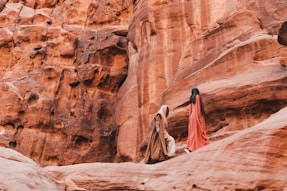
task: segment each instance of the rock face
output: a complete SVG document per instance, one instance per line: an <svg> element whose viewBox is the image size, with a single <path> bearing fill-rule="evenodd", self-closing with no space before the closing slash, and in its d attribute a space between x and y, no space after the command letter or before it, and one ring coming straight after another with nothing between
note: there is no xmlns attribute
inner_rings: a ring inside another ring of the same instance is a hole
<svg viewBox="0 0 287 191"><path fill-rule="evenodd" d="M277 42L278 32L287 17L287 10L286 1L282 0L274 1L268 0L264 1L206 0L180 1L150 1L137 0L135 4L135 10L130 23L128 32L129 74L124 84L119 90L115 116L119 127L118 148L118 155L121 161L131 160L136 161L142 159L150 129L150 122L154 114L163 103L170 106L169 129L170 134L175 137L178 145L182 144L186 141L188 118L188 102L192 87L198 87L201 93L207 114L207 129L209 138L212 142L229 136L239 131L253 126L287 105L286 94L287 74L286 63L287 59L286 48Z"/></svg>
<svg viewBox="0 0 287 191"><path fill-rule="evenodd" d="M0 190L52 190L56 191L103 190L241 190L287 190L286 184L287 158L286 148L287 124L286 120L287 110L287 52L286 29L287 7L286 0L160 0L40 0L0 0L0 168ZM162 104L167 104L170 109L168 132L175 138L178 150L176 157L164 162L153 165L140 164L143 157L150 131L150 122L154 114ZM186 140L188 120L188 101L192 87L199 87L207 115L206 120L208 135L211 144L188 155L181 152Z"/></svg>
<svg viewBox="0 0 287 191"><path fill-rule="evenodd" d="M0 177L0 190L18 190L33 191L39 190L68 191L126 190L148 190L152 191L159 190L286 190L287 151L286 150L287 123L286 119L287 111L287 107L285 107L262 122L229 137L216 142L194 152L187 154L177 154L177 156L166 161L152 165L128 162L122 163L90 163L61 166L48 166L44 168L40 167L31 160L13 150L0 147L0 168L1 172Z"/></svg>
<svg viewBox="0 0 287 191"><path fill-rule="evenodd" d="M86 190L92 191L101 190L147 190L151 191L162 190L259 190L287 190L287 183L286 174L287 166L287 153L286 149L287 143L285 139L287 135L287 124L286 119L287 111L286 107L263 122L240 132L227 138L216 142L194 152L188 154L184 154L163 162L153 165L129 163L116 163L108 164L103 163L83 164L61 167L45 167L53 176L64 183L67 191Z"/></svg>
<svg viewBox="0 0 287 191"><path fill-rule="evenodd" d="M287 46L287 21L285 22L284 22L280 28L278 35L278 42L282 45L283 45Z"/></svg>
<svg viewBox="0 0 287 191"><path fill-rule="evenodd" d="M0 145L17 150L42 165L63 165L87 162L117 162L130 161L137 162L142 159L149 135L151 118L162 103L170 106L169 131L176 140L178 146L184 145L187 136L188 110L188 101L192 86L200 89L207 114L206 120L209 140L214 142L246 129L260 122L287 105L286 94L287 56L284 44L287 13L286 0L255 0L251 1L223 0L163 1L151 0L103 0L95 1L71 0L67 1L45 0L38 1L2 0L0 4L0 90Z"/></svg>
<svg viewBox="0 0 287 191"><path fill-rule="evenodd" d="M128 23L132 10L132 2L127 0L113 5L116 1L85 1L76 0L68 1L54 1L49 0L43 1L1 1L0 24L1 28L0 47L0 87L1 91L0 98L0 145L13 148L43 165L59 165L97 161L113 161L115 157L117 128L113 116L116 98L118 90L126 78L128 69L128 59L126 51Z"/></svg>
<svg viewBox="0 0 287 191"><path fill-rule="evenodd" d="M51 191L51 190L55 191L59 191L64 190L65 186L52 177L48 172L48 171L42 168L32 160L15 151L11 149L0 147L0 168L1 172L0 177L0 191L15 191L19 190L28 191Z"/></svg>

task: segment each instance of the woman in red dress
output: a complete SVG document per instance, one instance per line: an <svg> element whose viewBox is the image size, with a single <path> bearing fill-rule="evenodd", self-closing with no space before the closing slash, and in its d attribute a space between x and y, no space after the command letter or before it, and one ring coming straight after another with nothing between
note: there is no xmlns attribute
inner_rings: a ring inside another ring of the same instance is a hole
<svg viewBox="0 0 287 191"><path fill-rule="evenodd" d="M206 135L205 114L203 103L202 103L199 91L197 88L193 88L191 93L192 93L190 97L189 114L188 136L187 141L187 147L184 151L189 152L194 151L208 144L210 144Z"/></svg>

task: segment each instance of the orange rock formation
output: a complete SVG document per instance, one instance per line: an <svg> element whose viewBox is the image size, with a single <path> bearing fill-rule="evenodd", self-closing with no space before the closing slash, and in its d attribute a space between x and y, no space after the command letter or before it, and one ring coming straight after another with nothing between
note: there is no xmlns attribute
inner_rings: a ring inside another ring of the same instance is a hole
<svg viewBox="0 0 287 191"><path fill-rule="evenodd" d="M26 157L10 149L5 149L0 147L0 167L1 171L0 182L0 190L36 190L71 191L122 190L194 190L287 190L286 184L287 154L286 148L287 124L286 118L287 112L287 106L267 119L258 124L229 137L216 142L189 154L184 154L163 162L152 165L128 162L122 163L90 163L62 166L50 166L42 168Z"/></svg>
<svg viewBox="0 0 287 191"><path fill-rule="evenodd" d="M128 1L122 1L115 6L110 3L89 1L48 1L1 1L0 23L1 27L0 48L1 52L0 61L0 86L1 90L0 99L0 128L2 132L0 139L0 145L13 148L43 165L61 165L85 162L106 161L111 162L115 159L117 127L113 116L118 90L126 78L128 70L128 59L126 51L128 24L129 18L132 13L132 3Z"/></svg>
<svg viewBox="0 0 287 191"><path fill-rule="evenodd" d="M39 190L39 185L47 190L97 190L101 189L164 190L170 189L187 190L197 189L202 190L286 190L286 122L287 60L286 35L287 5L285 0L99 0L40 0L0 0L0 139L1 153L1 163L0 190L17 189L25 185L31 190ZM154 114L162 104L167 104L170 108L168 132L176 139L178 155L173 159L151 166L138 164L143 158L150 131L150 122ZM181 151L186 141L188 117L188 100L193 87L199 87L207 115L206 121L207 133L211 144L189 155L183 155ZM23 171L15 171L14 178L18 184L4 181L5 176L13 177L8 171L7 165L18 165ZM39 179L23 178L18 172L34 177L40 174ZM92 162L128 162L109 164ZM61 167L52 167L51 165L72 165ZM17 155L19 163L11 155ZM46 186L38 182L46 182Z"/></svg>
<svg viewBox="0 0 287 191"><path fill-rule="evenodd" d="M243 129L249 128L268 117L273 113L286 106L287 102L285 98L286 92L286 48L277 42L277 34L287 17L285 1L235 1L203 0L176 2L172 1L150 1L136 1L135 8L129 27L128 37L129 41L129 74L125 82L119 91L115 117L119 127L118 148L118 154L124 162L127 158L136 161L142 158L141 152L145 150L146 142L150 129L149 124L153 115L161 104L168 104L171 110L169 120L170 127L169 131L177 140L178 144L185 141L187 134L188 110L187 106L192 87L198 87L201 92L207 115L206 119L208 135L211 141L226 137Z"/></svg>

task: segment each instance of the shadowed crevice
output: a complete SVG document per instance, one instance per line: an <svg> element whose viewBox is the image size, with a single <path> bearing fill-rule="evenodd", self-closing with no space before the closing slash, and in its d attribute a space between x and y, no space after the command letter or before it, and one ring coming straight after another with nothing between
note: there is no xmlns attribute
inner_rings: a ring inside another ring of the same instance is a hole
<svg viewBox="0 0 287 191"><path fill-rule="evenodd" d="M287 21L285 21L281 26L279 30L278 37L278 39L277 39L279 43L280 44L286 46L287 46Z"/></svg>

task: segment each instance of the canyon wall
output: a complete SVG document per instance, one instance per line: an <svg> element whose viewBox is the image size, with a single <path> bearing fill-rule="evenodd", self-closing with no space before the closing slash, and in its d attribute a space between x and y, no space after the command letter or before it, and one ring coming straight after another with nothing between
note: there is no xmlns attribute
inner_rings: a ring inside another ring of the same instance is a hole
<svg viewBox="0 0 287 191"><path fill-rule="evenodd" d="M113 117L117 93L127 75L128 69L128 60L126 49L129 18L132 13L133 6L131 1L107 1L79 0L65 1L47 0L37 1L31 0L25 1L1 1L0 24L1 35L0 40L0 87L1 91L0 98L0 145L12 148L31 158L42 165L61 165L85 162L106 161L112 162L115 157L117 128Z"/></svg>
<svg viewBox="0 0 287 191"><path fill-rule="evenodd" d="M287 5L286 0L87 0L0 0L0 172L0 190L53 190L57 191L138 190L286 190L287 153L286 149L287 79ZM168 132L176 139L176 156L166 161L151 165L143 164L142 160L150 133L150 123L154 114L162 104L167 104L170 109ZM189 96L193 87L199 87L205 108L208 137L211 144L189 154L183 153L187 134Z"/></svg>
<svg viewBox="0 0 287 191"><path fill-rule="evenodd" d="M206 119L208 135L211 142L224 138L258 123L287 104L285 97L286 93L287 70L286 66L287 58L286 48L277 42L278 31L287 17L287 10L286 1L282 0L251 1L237 0L203 0L181 1L172 0L158 1L154 0L144 1L139 0L135 2L134 13L130 22L128 36L129 74L125 82L119 91L116 112L116 121L119 127L118 148L118 155L122 161L129 160L137 161L141 160L146 147L150 129L150 122L154 114L159 108L162 103L170 106L169 127L168 131L176 140L178 146L184 144L187 136L188 112L188 102L192 87L199 87L207 115Z"/></svg>
<svg viewBox="0 0 287 191"><path fill-rule="evenodd" d="M286 97L287 55L284 45L284 30L280 28L287 18L287 8L285 0L248 1L244 0L89 0L43 0L39 1L31 0L0 0L0 90L0 146L13 148L42 165L63 165L87 162L109 162L140 161L143 157L150 131L150 121L162 103L170 106L169 126L168 130L175 139L179 148L186 142L188 118L188 101L192 87L199 87L207 115L206 119L208 136L212 143L255 125L287 105Z"/></svg>
<svg viewBox="0 0 287 191"><path fill-rule="evenodd" d="M177 190L186 191L195 190L199 191L214 190L278 190L282 191L287 189L286 179L287 161L287 144L286 140L287 132L287 123L286 119L287 111L287 106L261 122L229 137L208 145L203 148L188 154L180 154L173 158L153 165L148 164L128 162L118 163L88 163L60 166L54 166L40 167L34 161L11 149L0 147L0 190L51 191L81 191L116 190L147 190L151 191L166 190Z"/></svg>

